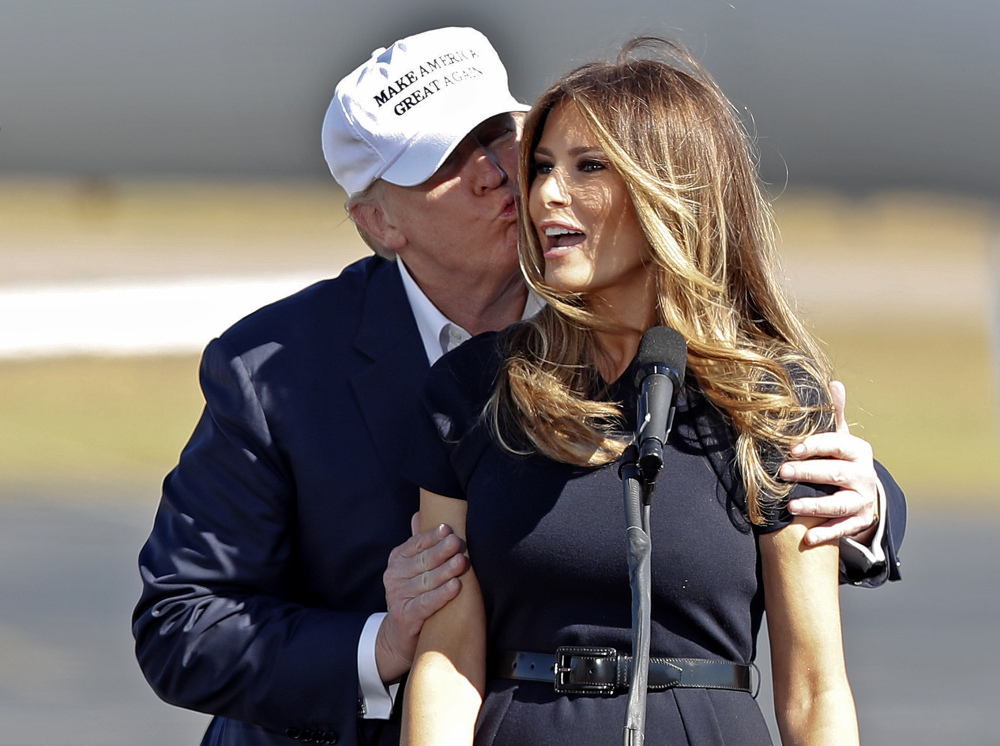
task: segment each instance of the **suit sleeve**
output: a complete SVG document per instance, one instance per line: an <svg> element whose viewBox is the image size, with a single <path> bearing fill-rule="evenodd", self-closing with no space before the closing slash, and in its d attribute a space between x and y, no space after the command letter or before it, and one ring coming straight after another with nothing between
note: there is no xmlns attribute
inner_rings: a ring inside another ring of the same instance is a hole
<svg viewBox="0 0 1000 746"><path fill-rule="evenodd" d="M899 551L902 543L906 527L907 511L904 493L892 476L884 466L876 461L875 466L880 480L886 493L887 507L885 539L885 546L888 568L888 580L895 581L901 578L900 569Z"/></svg>
<svg viewBox="0 0 1000 746"><path fill-rule="evenodd" d="M174 471L166 479L152 532L138 559L144 589L132 619L138 661L151 686L164 700L183 707L253 723L279 733L307 732L337 735L338 743L355 743L358 724L357 643L368 614L311 609L288 599L294 576L291 531L295 513L294 483L271 436L258 394L240 356L231 354L224 341L216 340L205 351L200 375L207 406Z"/></svg>
<svg viewBox="0 0 1000 746"><path fill-rule="evenodd" d="M905 530L907 516L905 498L902 490L882 464L876 461L875 467L885 495L885 510L882 518L881 549L886 561L873 563L863 560L857 552L845 552L842 541L841 566L841 582L861 587L876 588L888 581L901 580L899 552Z"/></svg>

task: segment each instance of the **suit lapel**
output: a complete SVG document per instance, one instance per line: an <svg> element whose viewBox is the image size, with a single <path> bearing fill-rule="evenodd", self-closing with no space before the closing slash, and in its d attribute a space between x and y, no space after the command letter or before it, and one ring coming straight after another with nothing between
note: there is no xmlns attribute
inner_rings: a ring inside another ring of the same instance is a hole
<svg viewBox="0 0 1000 746"><path fill-rule="evenodd" d="M361 321L354 343L357 350L370 362L352 376L351 384L367 428L386 468L396 468L399 461L393 456L406 441L406 430L429 366L423 344L397 268L391 262L385 262L374 270L367 286Z"/></svg>

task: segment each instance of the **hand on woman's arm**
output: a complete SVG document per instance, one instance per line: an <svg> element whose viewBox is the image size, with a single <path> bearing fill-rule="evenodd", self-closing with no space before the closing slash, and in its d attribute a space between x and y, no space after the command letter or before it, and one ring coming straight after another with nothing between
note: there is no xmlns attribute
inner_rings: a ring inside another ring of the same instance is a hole
<svg viewBox="0 0 1000 746"><path fill-rule="evenodd" d="M841 746L859 743L857 719L844 661L839 602L838 575L839 551L837 545L806 546L803 539L808 528L820 520L798 518L786 528L760 537L767 620L772 657L775 709L783 745L791 746L798 744Z"/></svg>
<svg viewBox="0 0 1000 746"><path fill-rule="evenodd" d="M401 743L405 746L443 746L452 744L471 745L485 685L486 627L485 612L481 592L473 570L462 577L462 586L458 596L425 622L421 631L412 669L405 688ZM421 490L421 531L443 523L451 526L457 536L464 540L467 502L449 498Z"/></svg>

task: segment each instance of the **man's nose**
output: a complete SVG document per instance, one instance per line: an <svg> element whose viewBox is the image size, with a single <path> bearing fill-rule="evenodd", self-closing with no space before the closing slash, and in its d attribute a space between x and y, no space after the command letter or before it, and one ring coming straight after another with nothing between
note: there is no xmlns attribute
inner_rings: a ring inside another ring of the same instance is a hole
<svg viewBox="0 0 1000 746"><path fill-rule="evenodd" d="M477 172L477 187L485 190L494 189L504 185L510 178L499 154L487 144L479 144L475 157Z"/></svg>

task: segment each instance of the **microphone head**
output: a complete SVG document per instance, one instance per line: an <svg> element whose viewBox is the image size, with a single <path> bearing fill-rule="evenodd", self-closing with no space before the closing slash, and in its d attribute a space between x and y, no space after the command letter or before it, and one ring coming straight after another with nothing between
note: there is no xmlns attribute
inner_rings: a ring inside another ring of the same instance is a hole
<svg viewBox="0 0 1000 746"><path fill-rule="evenodd" d="M685 373L687 356L687 346L685 338L675 329L665 326L656 326L646 331L641 339L636 359L637 370L635 382L637 387L645 377L654 372L666 373L671 368L677 379L677 387L683 383Z"/></svg>

